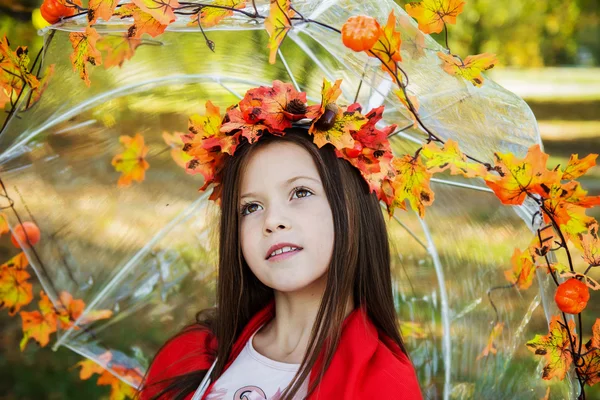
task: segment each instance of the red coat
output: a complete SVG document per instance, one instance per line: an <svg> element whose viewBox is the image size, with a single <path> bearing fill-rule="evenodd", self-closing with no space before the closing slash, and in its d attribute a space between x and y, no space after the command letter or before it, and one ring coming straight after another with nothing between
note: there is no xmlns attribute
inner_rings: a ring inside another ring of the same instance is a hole
<svg viewBox="0 0 600 400"><path fill-rule="evenodd" d="M313 400L389 399L422 400L422 396L412 363L395 343L385 335L379 333L362 308L357 308L350 313L343 323L341 339L329 367L317 388L308 399ZM207 346L216 350L216 339L207 331L189 330L166 344L157 355L148 374L147 380L148 384L166 378L201 369L208 370L215 360L201 353ZM241 351L249 338L262 324L271 320L275 314L274 299L263 309L253 316L241 333L234 345L225 369L229 367ZM323 362L324 353L322 351L310 374L309 385L314 381ZM149 400L160 388L149 388L142 391L141 400ZM211 391L215 382L212 382L202 399ZM191 399L193 393L185 398Z"/></svg>

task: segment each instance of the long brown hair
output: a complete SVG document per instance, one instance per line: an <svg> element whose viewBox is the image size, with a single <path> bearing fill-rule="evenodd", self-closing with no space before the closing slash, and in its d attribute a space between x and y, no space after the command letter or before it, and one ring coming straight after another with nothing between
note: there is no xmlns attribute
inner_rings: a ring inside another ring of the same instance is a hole
<svg viewBox="0 0 600 400"><path fill-rule="evenodd" d="M311 155L317 167L327 198L332 210L335 236L332 258L327 273L327 283L311 334L307 349L297 374L282 394L282 400L291 400L309 376L322 348L324 352L323 368L308 391L307 397L314 391L330 363L339 342L348 299L353 294L354 309L362 305L379 332L388 336L406 353L398 327L392 291L389 244L383 213L375 194L369 192L368 186L356 168L346 161L337 157L333 146L328 144L318 149L305 129L292 128L283 136L265 135L252 145L245 141L238 146L234 156L227 160L223 170L219 243L219 260L216 308L205 310L197 315L196 326L210 329L218 340L217 361L210 378L214 382L222 373L234 343L250 319L273 299L273 291L254 276L242 255L239 233L239 190L244 168L249 158L257 149L275 142L290 142L302 147ZM155 398L168 393L170 398L182 399L197 388L207 371L196 371L173 379L172 383Z"/></svg>

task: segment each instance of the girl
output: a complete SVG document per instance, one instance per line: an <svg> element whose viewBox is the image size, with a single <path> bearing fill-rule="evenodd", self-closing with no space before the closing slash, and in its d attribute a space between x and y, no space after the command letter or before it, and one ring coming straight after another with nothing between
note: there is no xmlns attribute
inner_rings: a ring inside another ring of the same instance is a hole
<svg viewBox="0 0 600 400"><path fill-rule="evenodd" d="M305 128L287 128L284 135L263 134L254 144L242 138L232 157L224 162L219 188L221 205L217 307L198 313L197 322L166 343L154 358L140 393L141 399L204 399L208 400L277 399L399 399L414 400L422 398L415 372L399 333L392 292L389 245L385 223L378 199L356 168L336 155L334 147L328 144L318 148Z"/></svg>

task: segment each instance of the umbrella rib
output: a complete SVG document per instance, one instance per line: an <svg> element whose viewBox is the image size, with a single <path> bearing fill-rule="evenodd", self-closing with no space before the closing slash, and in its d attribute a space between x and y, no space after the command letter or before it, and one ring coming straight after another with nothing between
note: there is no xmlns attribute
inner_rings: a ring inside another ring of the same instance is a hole
<svg viewBox="0 0 600 400"><path fill-rule="evenodd" d="M321 61L302 39L292 30L288 37L290 37L300 48L320 69L326 76L329 81L335 81L336 79L327 69ZM313 40L315 39L307 33L305 31L304 33Z"/></svg>
<svg viewBox="0 0 600 400"><path fill-rule="evenodd" d="M443 400L448 400L451 389L451 354L450 311L447 290L445 285L445 281L443 267L427 224L421 217L417 216L425 234L428 245L428 251L432 258L438 282L440 292L443 336L442 335L443 358L445 370L444 375L445 380L444 383Z"/></svg>
<svg viewBox="0 0 600 400"><path fill-rule="evenodd" d="M430 181L442 184L453 186L470 189L486 192L493 192L490 188L486 187L482 187L458 182L455 182L443 179L435 178L431 178Z"/></svg>
<svg viewBox="0 0 600 400"><path fill-rule="evenodd" d="M84 311L69 329L60 338L53 346L53 350L56 351L71 335L74 331L74 327L78 325L88 315L89 311L95 308L110 292L115 286L121 282L130 271L148 252L156 243L164 237L178 224L185 218L189 216L205 199L209 195L209 191L206 191L196 200L169 222L168 224L155 234L153 238L148 241L119 271L112 279L89 304Z"/></svg>
<svg viewBox="0 0 600 400"><path fill-rule="evenodd" d="M301 90L297 83L287 62L280 49L278 48L277 52L278 52L280 59L282 62L295 88L298 92L301 92Z"/></svg>

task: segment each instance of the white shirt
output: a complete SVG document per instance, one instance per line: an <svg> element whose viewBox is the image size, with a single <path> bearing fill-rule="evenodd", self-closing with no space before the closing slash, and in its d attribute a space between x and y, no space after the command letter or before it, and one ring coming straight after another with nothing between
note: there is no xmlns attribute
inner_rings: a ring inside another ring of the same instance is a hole
<svg viewBox="0 0 600 400"><path fill-rule="evenodd" d="M299 368L300 364L285 363L273 360L262 355L255 350L252 344L253 338L260 327L249 339L243 349L227 370L218 378L210 393L206 396L206 400L279 400L281 394L290 383ZM293 400L303 400L307 394L308 380L307 378Z"/></svg>

